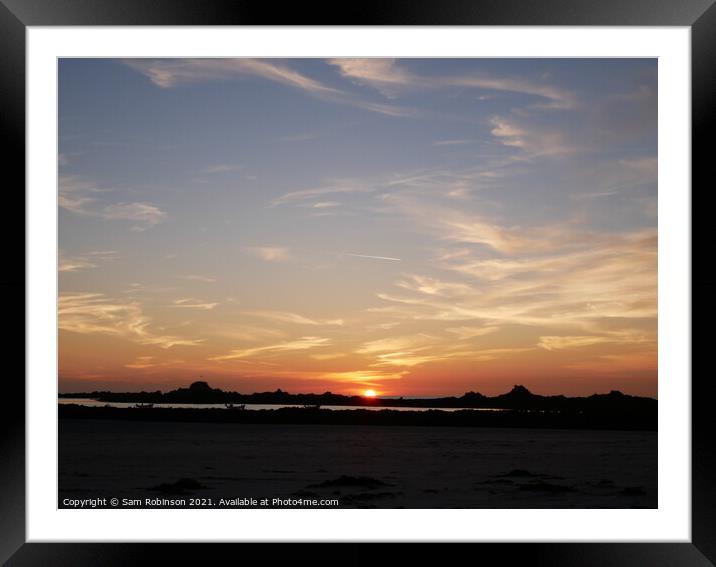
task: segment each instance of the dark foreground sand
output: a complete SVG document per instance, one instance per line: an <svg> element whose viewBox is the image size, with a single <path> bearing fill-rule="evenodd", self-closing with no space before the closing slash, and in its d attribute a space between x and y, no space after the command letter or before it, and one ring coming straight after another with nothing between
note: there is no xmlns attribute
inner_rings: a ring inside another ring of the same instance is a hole
<svg viewBox="0 0 716 567"><path fill-rule="evenodd" d="M657 434L653 432L499 428L193 423L123 421L86 419L59 421L59 507L65 499L118 498L212 499L265 498L338 499L340 508L624 508L657 507Z"/></svg>

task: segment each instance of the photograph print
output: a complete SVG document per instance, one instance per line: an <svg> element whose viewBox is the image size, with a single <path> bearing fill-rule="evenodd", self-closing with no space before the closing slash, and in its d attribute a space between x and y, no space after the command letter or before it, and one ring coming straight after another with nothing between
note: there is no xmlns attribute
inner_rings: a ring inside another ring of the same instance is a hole
<svg viewBox="0 0 716 567"><path fill-rule="evenodd" d="M152 59L60 58L58 62L58 483L60 508L315 508L436 509L657 508L657 482L657 59L423 58Z"/></svg>

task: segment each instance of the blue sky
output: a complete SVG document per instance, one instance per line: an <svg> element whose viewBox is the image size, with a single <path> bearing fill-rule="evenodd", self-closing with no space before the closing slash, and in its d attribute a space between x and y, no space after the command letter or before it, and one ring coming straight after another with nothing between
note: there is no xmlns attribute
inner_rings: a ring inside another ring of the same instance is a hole
<svg viewBox="0 0 716 567"><path fill-rule="evenodd" d="M518 379L541 391L588 392L615 387L638 393L656 394L657 62L644 59L338 59L217 59L157 60L61 59L59 64L60 282L61 388L106 386L112 389L165 388L200 374L231 388L354 391L370 386L384 393L454 393L467 390L502 391Z"/></svg>

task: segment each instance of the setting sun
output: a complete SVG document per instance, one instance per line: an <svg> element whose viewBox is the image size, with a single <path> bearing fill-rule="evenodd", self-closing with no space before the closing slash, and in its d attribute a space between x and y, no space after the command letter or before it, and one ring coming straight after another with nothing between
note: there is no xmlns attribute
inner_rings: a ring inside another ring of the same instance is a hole
<svg viewBox="0 0 716 567"><path fill-rule="evenodd" d="M376 391L371 389L368 389L364 391L364 397L372 398L376 397Z"/></svg>

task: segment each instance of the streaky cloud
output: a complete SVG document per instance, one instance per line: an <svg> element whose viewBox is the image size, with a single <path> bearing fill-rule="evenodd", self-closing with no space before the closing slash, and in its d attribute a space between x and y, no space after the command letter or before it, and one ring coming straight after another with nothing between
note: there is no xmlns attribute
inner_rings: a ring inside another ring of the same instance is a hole
<svg viewBox="0 0 716 567"><path fill-rule="evenodd" d="M162 88L172 88L185 83L193 83L209 81L226 80L241 76L256 76L300 90L311 96L333 103L347 105L388 116L398 117L415 115L416 111L394 105L366 101L350 93L331 87L300 73L286 65L262 59L240 58L206 59L192 58L190 59L130 59L123 61L127 66L146 76L156 85Z"/></svg>
<svg viewBox="0 0 716 567"><path fill-rule="evenodd" d="M459 75L426 76L413 73L397 63L395 59L385 58L368 58L364 59L336 58L327 61L338 68L341 75L358 83L372 86L388 96L394 96L396 88L409 87L427 89L458 87L517 93L535 96L547 100L538 107L568 109L577 107L577 100L573 93L555 86L517 77L501 76L494 76L484 73L467 73Z"/></svg>
<svg viewBox="0 0 716 567"><path fill-rule="evenodd" d="M389 261L399 262L403 261L400 258L390 257L371 255L351 253L344 253L345 256L355 257L360 258L380 260Z"/></svg>
<svg viewBox="0 0 716 567"><path fill-rule="evenodd" d="M316 326L320 325L341 326L345 323L342 319L314 319L296 313L283 311L259 310L246 310L245 314L278 322L303 325L311 325Z"/></svg>
<svg viewBox="0 0 716 567"><path fill-rule="evenodd" d="M224 355L217 355L209 357L208 360L217 361L226 361L245 358L258 354L278 354L286 352L306 350L330 344L331 339L311 336L306 336L295 340L282 342L280 343L244 349L235 349Z"/></svg>
<svg viewBox="0 0 716 567"><path fill-rule="evenodd" d="M165 349L177 346L193 346L203 342L203 339L191 339L157 333L151 329L151 319L144 314L139 303L135 301L124 301L110 298L101 293L79 292L66 292L60 294L58 305L58 326L60 330L83 334L101 334L114 336L145 345L155 345Z"/></svg>
<svg viewBox="0 0 716 567"><path fill-rule="evenodd" d="M58 203L61 208L76 214L102 218L110 220L124 220L137 222L132 228L136 230L143 230L158 224L166 219L168 214L154 204L143 202L130 202L107 204L100 203L95 195L103 193L111 193L112 190L100 188L94 183L86 179L76 176L59 176L59 190Z"/></svg>

